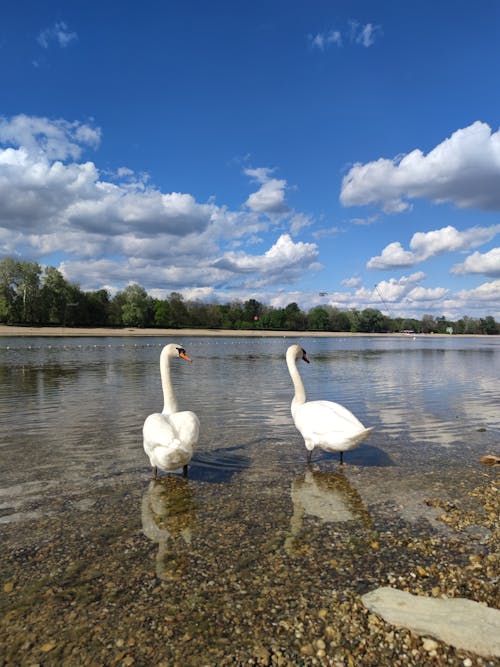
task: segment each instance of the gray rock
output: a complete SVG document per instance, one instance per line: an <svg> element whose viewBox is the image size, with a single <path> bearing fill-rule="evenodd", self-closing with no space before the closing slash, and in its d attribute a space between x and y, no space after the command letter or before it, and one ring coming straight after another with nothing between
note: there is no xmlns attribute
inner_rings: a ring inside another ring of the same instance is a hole
<svg viewBox="0 0 500 667"><path fill-rule="evenodd" d="M394 588L382 587L362 596L362 602L369 610L379 615L390 624L405 627L420 635L429 635L457 648L467 650L483 656L500 656L500 611L463 598L441 599L414 595Z"/></svg>

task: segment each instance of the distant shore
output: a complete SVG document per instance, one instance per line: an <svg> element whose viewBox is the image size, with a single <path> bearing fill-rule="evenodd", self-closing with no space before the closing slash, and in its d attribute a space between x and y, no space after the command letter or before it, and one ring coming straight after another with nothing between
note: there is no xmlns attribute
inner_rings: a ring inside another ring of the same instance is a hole
<svg viewBox="0 0 500 667"><path fill-rule="evenodd" d="M450 334L424 334L384 333L362 333L319 331L281 331L256 329L252 330L206 329L194 329L190 328L172 329L121 327L112 328L102 327L93 327L87 328L55 326L54 327L16 326L0 325L0 337L17 336L34 337L38 336L53 337L142 337L148 336L167 337L259 337L363 337L371 336L386 337L450 337ZM495 336L478 334L471 336L462 334L455 337L469 337L494 338Z"/></svg>

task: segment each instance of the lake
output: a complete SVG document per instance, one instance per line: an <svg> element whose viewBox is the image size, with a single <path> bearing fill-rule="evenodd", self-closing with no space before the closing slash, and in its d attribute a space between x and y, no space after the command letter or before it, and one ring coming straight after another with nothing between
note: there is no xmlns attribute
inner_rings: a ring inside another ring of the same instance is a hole
<svg viewBox="0 0 500 667"><path fill-rule="evenodd" d="M500 338L434 337L430 336L317 338L238 338L182 337L173 341L183 345L194 362L172 361L172 376L180 409L194 410L201 421L200 439L186 479L171 473L155 484L142 445L142 425L147 414L162 410L159 357L162 345L173 340L148 337L0 338L0 521L5 538L2 559L5 583L3 609L10 612L6 635L11 664L218 664L295 664L298 659L345 665L361 654L351 638L368 629L356 596L378 585L418 578L418 567L428 572L445 554L455 575L489 541L488 525L472 518L456 538L451 505L471 514L479 486L492 484L496 472L479 462L482 455L498 452L500 428ZM345 453L343 470L336 456L314 451L312 466L306 467L306 450L290 416L292 386L284 358L287 347L296 341L306 348L311 364L298 364L309 399L331 399L344 405L375 432L356 450ZM418 664L420 647L403 633L389 642L373 630L377 651L406 640ZM424 590L453 585L438 573L416 584ZM341 629L335 621L341 603L349 607L350 621ZM486 576L479 590L487 602L493 584ZM459 652L447 647L442 656L461 665Z"/></svg>

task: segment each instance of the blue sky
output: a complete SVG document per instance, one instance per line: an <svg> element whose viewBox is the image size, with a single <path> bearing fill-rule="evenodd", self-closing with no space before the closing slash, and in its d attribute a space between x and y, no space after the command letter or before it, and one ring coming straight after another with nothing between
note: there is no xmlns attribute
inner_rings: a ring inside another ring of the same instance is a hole
<svg viewBox="0 0 500 667"><path fill-rule="evenodd" d="M7 256L59 267L67 279L87 290L106 288L113 293L136 281L158 298L175 291L210 302L255 299L279 307L295 301L304 309L327 303L344 309L374 307L394 316L500 317L500 46L500 5L496 0L399 2L347 1L177 1L130 3L18 1L3 8L0 33L0 258Z"/></svg>

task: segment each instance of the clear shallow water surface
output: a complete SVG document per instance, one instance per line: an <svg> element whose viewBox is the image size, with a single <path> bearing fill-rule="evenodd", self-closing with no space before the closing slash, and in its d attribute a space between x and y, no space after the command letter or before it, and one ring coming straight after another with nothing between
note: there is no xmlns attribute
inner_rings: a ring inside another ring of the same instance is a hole
<svg viewBox="0 0 500 667"><path fill-rule="evenodd" d="M156 338L0 338L0 522L7 523L46 514L51 498L71 497L87 507L88 498L111 484L142 484L150 474L149 463L142 449L141 427L147 414L161 410L162 402L158 360L163 341ZM375 433L357 450L346 455L351 483L361 482L366 503L403 494L410 498L412 484L420 488L438 477L444 486L451 471L473 464L479 466L479 457L495 449L500 431L499 387L500 367L500 341L495 338L349 338L298 338L313 363L299 365L309 399L325 398L345 404L366 426L375 426ZM296 476L304 473L305 447L289 416L292 387L284 359L287 346L296 341L288 338L184 338L179 332L179 339L194 360L192 364L174 361L172 373L180 407L194 410L201 420L201 437L189 474L193 481L239 483L243 479L254 482L253 493L266 493L278 475ZM336 457L317 452L313 459L323 470L336 469ZM431 473L425 483L422 471Z"/></svg>
<svg viewBox="0 0 500 667"><path fill-rule="evenodd" d="M498 607L498 571L493 565L497 541L494 523L498 507L496 470L479 462L482 454L498 453L500 426L498 382L500 354L499 339L435 338L299 338L312 363L300 365L309 398L327 398L343 403L376 432L356 450L346 453L342 470L337 457L316 452L311 466L306 466L306 451L289 415L292 387L283 356L292 339L282 338L178 338L195 361L173 362L172 371L180 406L197 411L201 422L200 442L186 479L175 473L154 481L142 445L142 425L147 415L163 407L158 362L164 338L0 338L0 566L3 588L0 592L0 665L171 665L219 667L256 664L387 665L421 665L429 662L420 637L380 622L375 624L362 605L361 595L380 586L395 586L416 594L461 596ZM439 641L435 662L460 667L468 655Z"/></svg>

